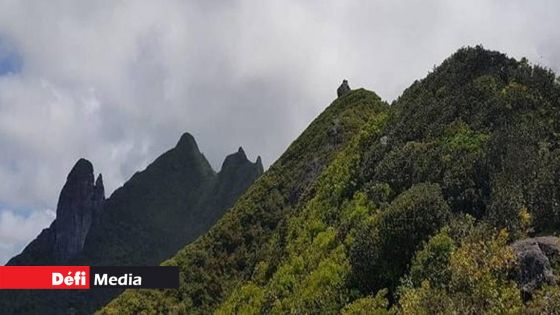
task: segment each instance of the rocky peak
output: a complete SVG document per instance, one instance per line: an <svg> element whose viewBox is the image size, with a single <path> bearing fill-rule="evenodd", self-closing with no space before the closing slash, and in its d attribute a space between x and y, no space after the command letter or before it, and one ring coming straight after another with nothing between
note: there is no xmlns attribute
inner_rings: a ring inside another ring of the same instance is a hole
<svg viewBox="0 0 560 315"><path fill-rule="evenodd" d="M237 173L237 175L246 174L251 174L251 177L255 178L261 175L264 171L262 160L259 155L254 163L248 159L244 150L242 147L239 147L238 151L227 156L224 161L222 165L221 169L219 173L221 177L226 177L233 173Z"/></svg>
<svg viewBox="0 0 560 315"><path fill-rule="evenodd" d="M190 133L186 132L180 137L180 138L175 148L176 149L182 151L192 151L199 152L199 149L197 144L194 138Z"/></svg>
<svg viewBox="0 0 560 315"><path fill-rule="evenodd" d="M102 174L100 173L97 178L95 182L94 189L94 202L98 203L94 206L94 210L98 211L102 209L104 201L105 201L105 194L103 181ZM95 214L98 212L94 213Z"/></svg>
<svg viewBox="0 0 560 315"><path fill-rule="evenodd" d="M250 163L242 147L239 147L238 151L235 153L228 155L225 159L222 165L221 171L227 170L233 168L234 168L242 164Z"/></svg>
<svg viewBox="0 0 560 315"><path fill-rule="evenodd" d="M105 199L104 192L103 182L101 174L94 183L93 165L85 159L80 159L74 166L68 176L65 184L62 189L58 202L56 219L53 225L55 237L53 247L55 257L61 261L66 261L81 252L95 213L99 212Z"/></svg>
<svg viewBox="0 0 560 315"><path fill-rule="evenodd" d="M103 197L104 195L104 188L102 174L100 173L97 178L95 182L95 187L98 193L100 193Z"/></svg>
<svg viewBox="0 0 560 315"><path fill-rule="evenodd" d="M228 155L223 162L220 174L224 175L224 174L232 172L237 172L241 169L242 170L249 170L258 176L263 173L263 168L262 161L259 155L254 163L250 161L247 157L245 152L242 147L239 147L238 152Z"/></svg>
<svg viewBox="0 0 560 315"><path fill-rule="evenodd" d="M242 147L240 146L238 149L237 154L246 159L247 159L246 155Z"/></svg>
<svg viewBox="0 0 560 315"><path fill-rule="evenodd" d="M176 146L158 158L149 168L156 169L171 167L176 172L180 170L185 174L184 172L191 173L190 176L194 177L195 172L198 174L204 174L204 176L209 176L214 173L210 165L204 156L200 151L196 141L190 133L185 132L180 138ZM179 176L179 173L173 174Z"/></svg>
<svg viewBox="0 0 560 315"><path fill-rule="evenodd" d="M255 164L258 170L259 174L259 175L263 173L264 171L264 169L261 158L262 157L258 156L256 161Z"/></svg>
<svg viewBox="0 0 560 315"><path fill-rule="evenodd" d="M351 90L348 84L348 82L345 78L345 80L343 80L342 84L338 87L337 92L337 96L340 97L344 95L350 91L352 91Z"/></svg>
<svg viewBox="0 0 560 315"><path fill-rule="evenodd" d="M221 198L220 202L224 202L227 204L233 204L236 198L244 192L263 172L262 163L260 157L253 163L247 157L243 149L240 147L236 153L231 154L226 157L218 174L218 180L214 195Z"/></svg>

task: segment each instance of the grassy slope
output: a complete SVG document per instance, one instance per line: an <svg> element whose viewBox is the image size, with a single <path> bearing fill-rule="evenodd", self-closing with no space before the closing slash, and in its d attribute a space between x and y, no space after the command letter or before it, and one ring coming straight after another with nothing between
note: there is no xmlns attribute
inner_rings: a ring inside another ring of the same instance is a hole
<svg viewBox="0 0 560 315"><path fill-rule="evenodd" d="M135 313L141 310L148 312L168 312L209 313L217 307L239 283L250 278L257 263L268 257L275 256L279 257L283 254L270 249L268 243L278 230L285 230L288 217L292 215L302 201L308 199L314 181L340 150L344 148L365 123L388 107L374 93L361 89L352 92L334 101L306 130L218 223L210 232L182 250L174 258L164 263L181 266L181 289L158 291L153 290L135 291L129 290L105 307L101 312L112 314Z"/></svg>

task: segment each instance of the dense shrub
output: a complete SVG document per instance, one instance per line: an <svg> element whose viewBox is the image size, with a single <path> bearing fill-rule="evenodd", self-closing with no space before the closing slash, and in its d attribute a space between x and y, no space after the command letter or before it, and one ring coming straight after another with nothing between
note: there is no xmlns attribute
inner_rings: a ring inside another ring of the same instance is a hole
<svg viewBox="0 0 560 315"><path fill-rule="evenodd" d="M344 307L341 311L341 315L392 315L396 313L394 310L389 310L389 305L388 301L385 296L387 294L387 290L379 290L375 296L369 296L362 298L356 300Z"/></svg>
<svg viewBox="0 0 560 315"><path fill-rule="evenodd" d="M424 249L417 254L412 270L413 284L401 288L399 304L402 314L447 314L454 313L460 310L460 314L520 314L523 308L520 290L509 277L515 261L513 251L506 246L508 235L504 230L497 233L480 225L456 248L454 243L444 231L432 238ZM429 264L430 259L437 264ZM434 277L441 274L444 278Z"/></svg>
<svg viewBox="0 0 560 315"><path fill-rule="evenodd" d="M397 285L400 278L406 271L410 260L421 243L427 239L446 223L449 216L449 208L443 199L440 187L434 184L418 184L398 196L376 219L359 231L355 241L350 249L350 261L352 268L352 280L362 292L375 292L380 289L385 288L394 289Z"/></svg>

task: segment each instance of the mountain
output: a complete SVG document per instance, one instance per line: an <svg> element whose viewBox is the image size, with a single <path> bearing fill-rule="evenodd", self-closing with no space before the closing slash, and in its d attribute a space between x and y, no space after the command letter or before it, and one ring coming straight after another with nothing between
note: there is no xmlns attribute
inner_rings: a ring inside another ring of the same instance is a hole
<svg viewBox="0 0 560 315"><path fill-rule="evenodd" d="M227 156L219 173L215 173L190 134L185 133L174 148L160 156L143 171L136 174L105 201L101 174L94 184L93 164L81 158L73 168L61 192L55 221L24 249L22 253L9 261L9 265L41 265L56 264L79 265L156 265L172 256L178 250L208 230L263 172L260 156L254 164L248 160L242 148L237 152ZM0 307L3 313L90 313L122 290L97 289L83 292L60 292L38 291L0 292Z"/></svg>
<svg viewBox="0 0 560 315"><path fill-rule="evenodd" d="M460 49L424 78L415 82L389 107L373 93L362 89L346 91L327 108L210 231L180 251L163 265L178 265L182 271L180 290L127 290L101 310L101 314L166 313L189 314L435 314L439 313L492 314L538 314L554 312L560 304L560 290L551 276L543 277L539 266L559 274L558 238L535 236L560 233L560 82L552 71L477 46Z"/></svg>
<svg viewBox="0 0 560 315"><path fill-rule="evenodd" d="M72 169L60 194L57 209L56 218L49 228L44 229L35 240L30 243L22 253L9 260L7 265L33 265L39 264L46 265L63 263L79 254L82 250L93 220L101 212L105 199L103 182L100 174L94 184L93 165L85 159L80 159Z"/></svg>
<svg viewBox="0 0 560 315"><path fill-rule="evenodd" d="M298 214L302 206L308 202L316 194L315 185L321 175L360 131L363 125L370 121L384 117L388 107L375 93L360 89L348 93L334 101L290 146L284 154L249 189L236 203L234 207L206 234L192 243L164 264L182 266L181 290L147 291L128 291L104 310L108 313L137 313L144 310L148 313L211 313L242 281L249 280L256 271L272 274L285 259L290 227L289 218ZM261 261L270 261L269 266L261 265ZM277 243L283 246L271 246ZM340 173L341 178L347 174Z"/></svg>

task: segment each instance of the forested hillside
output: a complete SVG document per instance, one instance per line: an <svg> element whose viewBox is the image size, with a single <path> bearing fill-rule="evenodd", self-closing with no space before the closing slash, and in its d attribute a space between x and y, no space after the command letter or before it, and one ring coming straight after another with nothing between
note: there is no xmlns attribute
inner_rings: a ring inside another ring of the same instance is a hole
<svg viewBox="0 0 560 315"><path fill-rule="evenodd" d="M529 238L540 235L555 236L560 230L560 84L552 71L510 58L501 53L475 47L460 49L423 79L414 83L389 107L374 94L361 89L348 92L333 102L209 232L163 264L181 267L181 290L128 290L100 311L106 314L139 313L216 314L432 314L436 313L493 314L549 313L560 307L560 292L555 282L560 260L558 238ZM538 253L525 251L532 244L546 254L541 270L530 269L525 259Z"/></svg>

